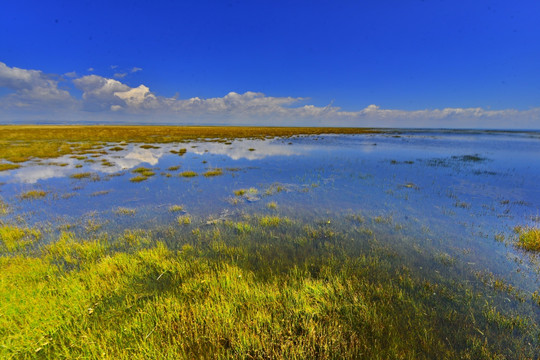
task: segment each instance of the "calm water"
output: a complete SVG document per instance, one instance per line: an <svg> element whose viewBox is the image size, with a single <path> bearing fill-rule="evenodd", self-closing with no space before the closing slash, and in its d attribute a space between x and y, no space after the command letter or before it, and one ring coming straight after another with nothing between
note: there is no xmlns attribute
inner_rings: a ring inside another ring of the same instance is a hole
<svg viewBox="0 0 540 360"><path fill-rule="evenodd" d="M0 172L0 195L12 210L3 220L23 222L31 226L51 229L43 241L50 241L63 224L72 224L74 229L82 229L91 221L102 224L101 231L114 232L133 227L150 229L174 224L177 215L168 211L171 205L182 205L193 220L193 226L206 226L215 220L232 219L247 213L268 212L267 203L276 202L281 216L308 221L323 222L346 229L359 225L346 219L358 214L375 230L379 240L392 245L407 263L407 251L423 251L448 259L474 271L489 271L529 294L539 288L539 262L537 256L526 254L509 244L515 226L540 226L540 133L490 133L484 132L418 131L379 135L349 135L313 136L266 140L236 140L229 144L209 141L174 144L154 144L156 148L145 149L139 144L124 144L122 151L110 151L116 144L109 144L103 148L107 153L80 159L71 156L24 163L20 169ZM130 171L142 166L151 168L157 174L140 183L129 180L137 175ZM35 200L21 200L18 196L23 192L37 189L48 191L47 197ZM205 171L216 168L223 169L223 176L203 177ZM256 188L258 193L235 196L234 190ZM137 210L135 214L126 216L116 213L119 207ZM74 179L69 175L91 171L91 178ZM196 171L199 176L189 178L178 176L185 171ZM431 271L431 264L412 264L422 270ZM182 148L188 150L182 157L169 151ZM495 235L504 235L505 241L496 241ZM180 166L179 170L166 170L174 166Z"/></svg>

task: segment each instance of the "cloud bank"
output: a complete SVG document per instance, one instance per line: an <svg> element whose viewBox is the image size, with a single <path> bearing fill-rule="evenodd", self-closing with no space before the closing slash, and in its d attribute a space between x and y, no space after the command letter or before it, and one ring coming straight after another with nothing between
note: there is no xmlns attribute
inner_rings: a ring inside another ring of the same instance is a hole
<svg viewBox="0 0 540 360"><path fill-rule="evenodd" d="M249 91L242 93L230 92L222 97L181 99L177 97L163 97L153 92L144 84L132 87L118 80L143 69L135 67L115 79L94 75L79 76L74 72L67 73L63 76L43 73L39 70L30 70L10 67L0 61L0 90L7 94L0 96L0 123L12 123L19 119L39 121L43 120L74 121L157 123L182 124L224 124L328 126L411 127L484 128L519 128L540 129L540 107L527 110L506 109L502 110L491 110L480 108L452 108L415 110L383 109L373 104L357 111L345 111L335 105L319 106L305 104L308 99L297 97L276 97Z"/></svg>

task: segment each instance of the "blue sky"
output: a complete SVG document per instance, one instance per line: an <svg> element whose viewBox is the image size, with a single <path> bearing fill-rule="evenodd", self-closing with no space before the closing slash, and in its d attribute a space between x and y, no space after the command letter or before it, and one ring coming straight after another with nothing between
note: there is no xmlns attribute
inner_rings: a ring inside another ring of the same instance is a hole
<svg viewBox="0 0 540 360"><path fill-rule="evenodd" d="M81 122L208 123L286 125L522 128L540 128L540 2L536 1L394 1L20 1L3 3L0 21L0 122L36 121Z"/></svg>

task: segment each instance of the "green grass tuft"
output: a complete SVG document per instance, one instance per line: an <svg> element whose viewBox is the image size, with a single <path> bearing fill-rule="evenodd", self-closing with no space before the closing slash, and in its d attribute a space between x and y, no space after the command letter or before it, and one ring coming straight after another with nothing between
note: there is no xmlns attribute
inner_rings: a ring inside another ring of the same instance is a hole
<svg viewBox="0 0 540 360"><path fill-rule="evenodd" d="M179 176L184 177L194 177L198 176L198 173L193 171L185 171L181 173L180 172Z"/></svg>
<svg viewBox="0 0 540 360"><path fill-rule="evenodd" d="M206 177L210 177L219 176L223 174L223 172L221 168L217 168L206 171L203 175Z"/></svg>
<svg viewBox="0 0 540 360"><path fill-rule="evenodd" d="M532 227L516 227L515 230L519 235L516 244L519 247L525 250L533 252L540 252L540 229Z"/></svg>
<svg viewBox="0 0 540 360"><path fill-rule="evenodd" d="M42 190L32 190L19 194L19 198L23 200L30 200L39 199L45 197L47 194L48 193Z"/></svg>

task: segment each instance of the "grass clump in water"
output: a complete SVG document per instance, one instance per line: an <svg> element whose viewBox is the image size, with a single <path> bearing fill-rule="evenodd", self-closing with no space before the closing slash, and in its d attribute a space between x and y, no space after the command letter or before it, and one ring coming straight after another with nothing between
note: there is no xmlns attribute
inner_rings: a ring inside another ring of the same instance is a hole
<svg viewBox="0 0 540 360"><path fill-rule="evenodd" d="M19 197L20 199L25 200L30 200L39 199L45 197L47 194L48 193L42 190L31 190L20 194Z"/></svg>
<svg viewBox="0 0 540 360"><path fill-rule="evenodd" d="M516 242L517 246L525 250L533 252L540 252L540 229L533 227L516 227L514 230L519 236Z"/></svg>
<svg viewBox="0 0 540 360"><path fill-rule="evenodd" d="M132 173L136 174L140 174L141 176L150 177L155 175L155 172L152 171L152 169L144 167L139 167L131 171Z"/></svg>
<svg viewBox="0 0 540 360"><path fill-rule="evenodd" d="M143 149L159 149L160 147L158 146L147 144L139 146Z"/></svg>
<svg viewBox="0 0 540 360"><path fill-rule="evenodd" d="M266 205L268 209L275 210L276 210L278 206L276 202L272 201L273 202L270 202Z"/></svg>
<svg viewBox="0 0 540 360"><path fill-rule="evenodd" d="M168 168L167 167L167 171L175 171L179 170L181 166L179 165L175 165L177 166L172 166Z"/></svg>
<svg viewBox="0 0 540 360"><path fill-rule="evenodd" d="M94 173L88 172L84 172L80 173L75 173L70 175L70 178L76 179L80 179L91 178L93 174Z"/></svg>
<svg viewBox="0 0 540 360"><path fill-rule="evenodd" d="M27 229L16 226L10 225L0 225L0 241L5 251L9 252L13 252L18 250L23 249L40 239L42 233L38 230L32 229Z"/></svg>
<svg viewBox="0 0 540 360"><path fill-rule="evenodd" d="M136 211L135 209L120 207L118 207L118 208L114 210L114 213L118 215L131 215L129 216L135 215Z"/></svg>
<svg viewBox="0 0 540 360"><path fill-rule="evenodd" d="M9 206L4 202L2 198L0 198L0 216L5 215L9 213Z"/></svg>
<svg viewBox="0 0 540 360"><path fill-rule="evenodd" d="M150 177L154 176L156 174L155 173L152 169L144 167L140 167L130 171L133 173L138 175L130 179L131 182L141 182L146 180Z"/></svg>
<svg viewBox="0 0 540 360"><path fill-rule="evenodd" d="M203 174L206 177L210 177L219 176L223 174L223 172L221 168L214 168L216 169L211 169L207 171Z"/></svg>
<svg viewBox="0 0 540 360"><path fill-rule="evenodd" d="M191 217L188 215L184 215L177 217L177 221L179 225L187 225L191 224Z"/></svg>
<svg viewBox="0 0 540 360"><path fill-rule="evenodd" d="M150 178L147 177L142 175L138 175L138 176L133 177L129 179L132 182L141 182L146 180Z"/></svg>
<svg viewBox="0 0 540 360"><path fill-rule="evenodd" d="M187 149L186 148L182 148L178 150L170 150L171 153L176 154L180 156L183 156L187 151Z"/></svg>
<svg viewBox="0 0 540 360"><path fill-rule="evenodd" d="M182 212L184 211L184 207L181 205L173 205L169 207L169 211L172 212Z"/></svg>
<svg viewBox="0 0 540 360"><path fill-rule="evenodd" d="M241 189L235 190L233 191L236 196L251 195L256 195L258 192L259 191L255 188L251 188L247 189Z"/></svg>
<svg viewBox="0 0 540 360"><path fill-rule="evenodd" d="M198 173L194 171L185 171L181 173L180 172L179 176L184 177L191 178L189 177L194 177L198 176Z"/></svg>
<svg viewBox="0 0 540 360"><path fill-rule="evenodd" d="M280 225L285 224L289 224L291 221L287 218L283 218L276 216L264 216L259 219L259 224L264 227L277 227Z"/></svg>

